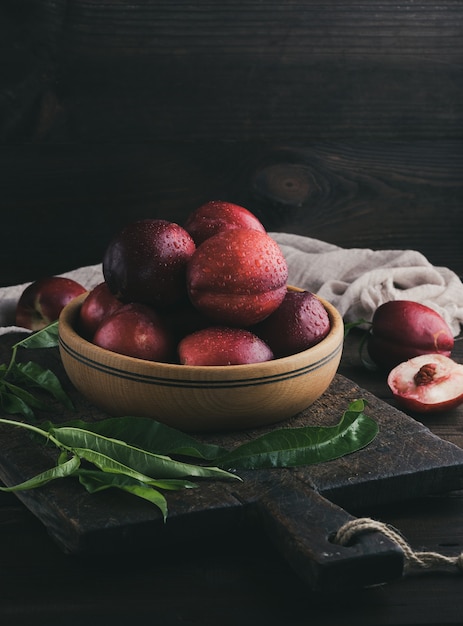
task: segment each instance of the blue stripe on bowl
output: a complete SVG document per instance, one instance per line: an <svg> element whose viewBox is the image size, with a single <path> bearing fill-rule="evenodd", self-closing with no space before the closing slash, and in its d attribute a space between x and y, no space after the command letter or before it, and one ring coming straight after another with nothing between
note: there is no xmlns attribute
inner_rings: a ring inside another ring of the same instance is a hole
<svg viewBox="0 0 463 626"><path fill-rule="evenodd" d="M268 384L296 378L312 371L319 369L336 357L342 349L343 341L330 353L318 361L292 371L283 373L270 375L252 379L240 378L224 381L216 381L212 380L202 381L193 381L185 379L179 379L173 380L162 376L144 375L137 373L133 373L117 368L99 363L88 357L83 356L72 348L60 337L59 340L61 348L72 358L90 368L121 379L130 380L140 383L170 387L187 388L224 388L245 387Z"/></svg>

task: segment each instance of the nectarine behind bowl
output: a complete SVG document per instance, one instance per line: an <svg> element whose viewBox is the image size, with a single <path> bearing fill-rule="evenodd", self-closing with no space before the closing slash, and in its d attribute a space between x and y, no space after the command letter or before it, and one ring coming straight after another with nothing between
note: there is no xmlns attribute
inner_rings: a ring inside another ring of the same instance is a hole
<svg viewBox="0 0 463 626"><path fill-rule="evenodd" d="M99 347L82 338L76 329L79 310L86 295L84 294L67 305L61 314L59 322L60 353L65 370L73 385L89 401L110 416L140 416L149 417L181 430L203 432L252 428L282 421L302 411L323 394L330 384L338 368L342 352L344 331L342 317L329 302L321 300L330 317L331 331L321 342L308 349L293 355L256 364L213 366L191 366L156 362L124 356Z"/></svg>

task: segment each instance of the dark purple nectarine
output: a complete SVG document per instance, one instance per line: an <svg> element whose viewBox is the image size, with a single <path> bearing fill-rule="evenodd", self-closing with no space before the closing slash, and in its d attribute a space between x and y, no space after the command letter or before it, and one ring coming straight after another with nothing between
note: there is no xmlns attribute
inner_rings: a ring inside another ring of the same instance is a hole
<svg viewBox="0 0 463 626"><path fill-rule="evenodd" d="M312 293L308 291L288 291L281 305L269 316L252 330L270 346L276 357L282 357L297 353L309 348L320 342L330 332L330 321L327 311L319 299Z"/></svg>
<svg viewBox="0 0 463 626"><path fill-rule="evenodd" d="M124 227L113 239L107 247L103 259L103 274L111 292L120 300L126 302L137 302L164 308L176 305L186 298L186 284L185 280L186 264L196 248L192 237L179 225L165 220L157 219L145 219L133 222Z"/></svg>

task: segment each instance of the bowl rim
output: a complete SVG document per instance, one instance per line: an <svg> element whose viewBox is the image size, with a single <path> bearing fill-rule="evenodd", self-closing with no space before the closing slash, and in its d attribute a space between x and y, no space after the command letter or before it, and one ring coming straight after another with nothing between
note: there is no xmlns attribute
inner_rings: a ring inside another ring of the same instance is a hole
<svg viewBox="0 0 463 626"><path fill-rule="evenodd" d="M117 359L135 368L162 369L166 375L170 371L198 372L198 374L233 373L244 377L258 366L260 375L265 375L267 370L273 370L276 365L283 368L287 365L293 370L297 368L297 363L301 361L306 362L306 356L309 351L315 356L319 352L324 353L327 344L335 342L334 348L321 361L330 360L343 347L344 331L344 325L342 316L334 306L326 300L314 294L323 304L329 316L331 326L328 335L315 345L305 350L287 356L256 363L228 365L218 365L204 366L146 360L114 352L101 347L82 337L75 328L78 312L83 302L90 292L89 291L76 297L65 306L61 312L58 323L59 347L71 354L78 352L75 347L71 348L68 341L81 346L87 351L91 351L95 355L93 359ZM300 288L288 284L288 290L301 291L307 291ZM335 341L339 334L339 339Z"/></svg>

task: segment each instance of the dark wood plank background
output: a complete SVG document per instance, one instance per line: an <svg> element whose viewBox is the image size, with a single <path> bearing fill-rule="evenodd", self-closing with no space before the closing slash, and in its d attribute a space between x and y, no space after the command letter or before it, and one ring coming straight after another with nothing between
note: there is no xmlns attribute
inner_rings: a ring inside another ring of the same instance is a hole
<svg viewBox="0 0 463 626"><path fill-rule="evenodd" d="M462 245L463 157L463 4L458 1L355 2L351 1L257 2L111 1L4 0L0 8L0 195L5 234L0 251L0 285L9 284L99 261L110 236L124 223L138 217L158 216L182 223L187 213L207 199L221 198L243 204L258 214L268 229L297 232L345 246L421 249L434 264L451 265L463 275Z"/></svg>
<svg viewBox="0 0 463 626"><path fill-rule="evenodd" d="M316 138L413 139L460 136L463 130L461 104L462 4L457 0L388 2L382 1L360 2L339 0L315 1L231 1L139 0L134 2L66 0L4 0L2 7L3 55L9 62L4 70L8 89L2 108L6 115L1 128L6 139L101 142L199 139L309 141Z"/></svg>

